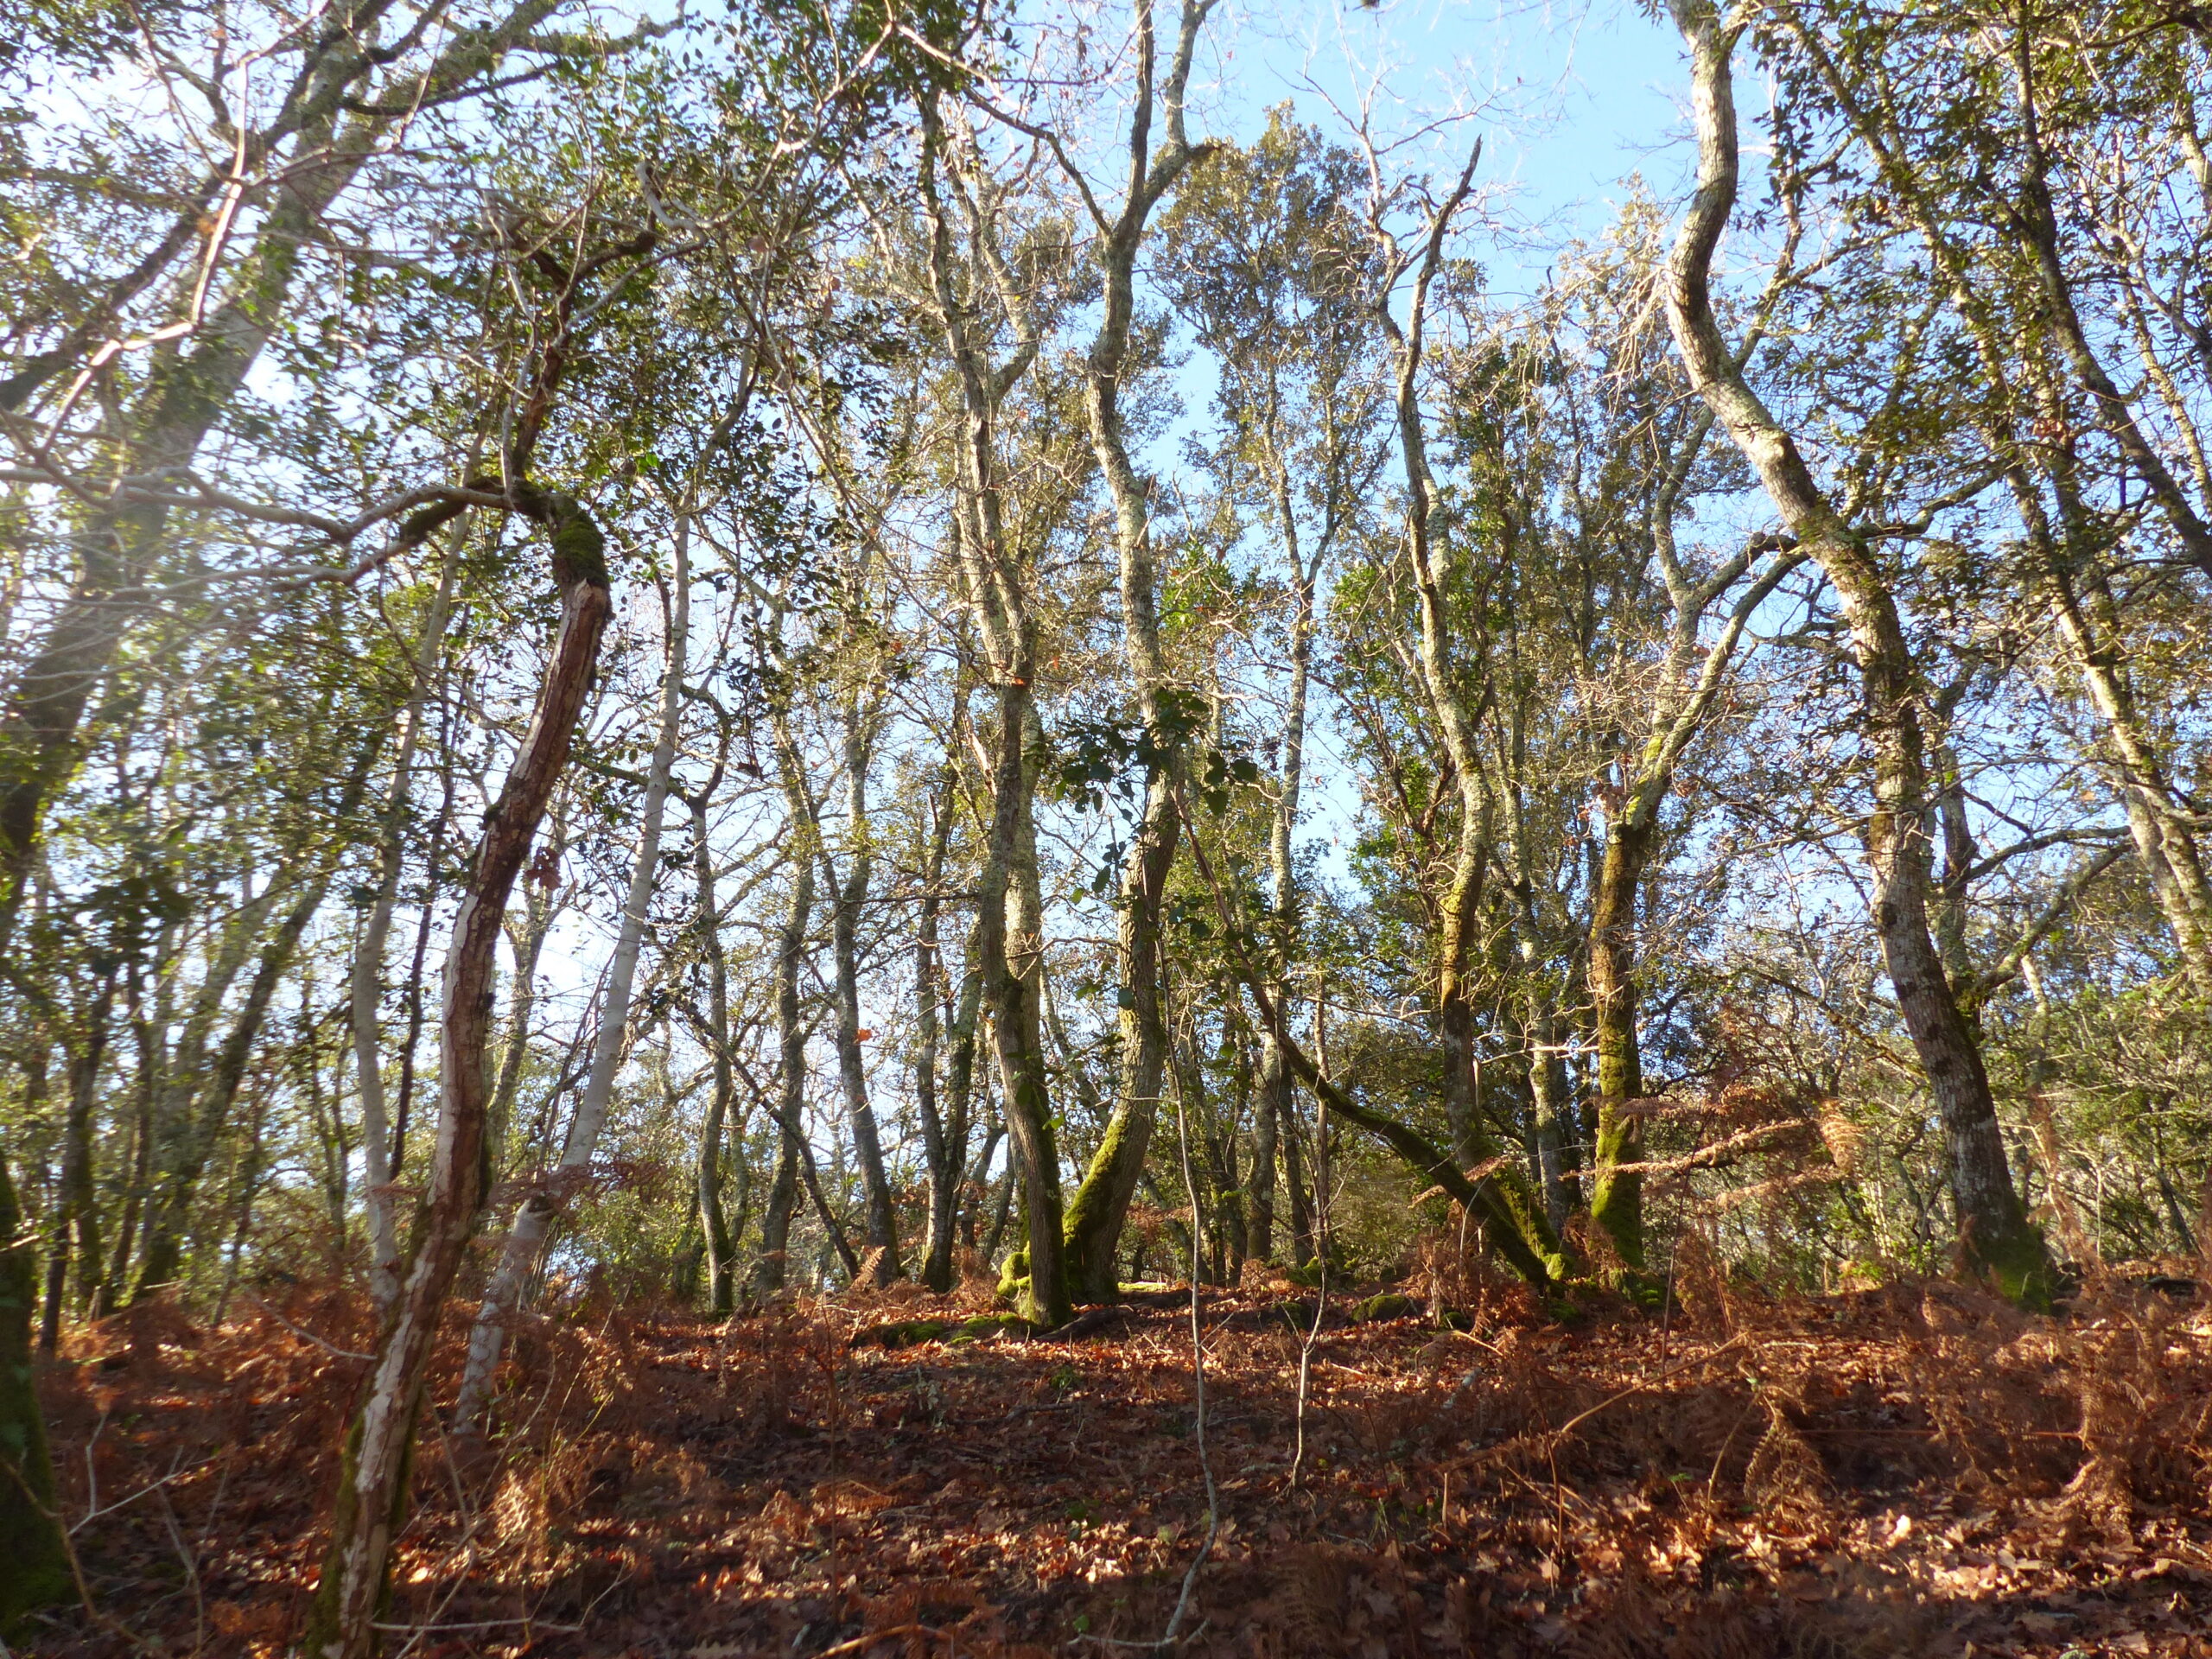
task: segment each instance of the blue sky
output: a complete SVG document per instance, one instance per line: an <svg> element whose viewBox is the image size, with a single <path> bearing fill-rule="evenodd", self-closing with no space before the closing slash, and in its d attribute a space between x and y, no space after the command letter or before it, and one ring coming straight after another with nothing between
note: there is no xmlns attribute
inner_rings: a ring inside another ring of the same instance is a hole
<svg viewBox="0 0 2212 1659"><path fill-rule="evenodd" d="M1268 107L1288 98L1306 123L1341 131L1342 116L1370 88L1377 130L1408 133L1459 111L1471 119L1428 140L1435 168L1459 164L1477 132L1485 143L1480 178L1509 188L1501 238L1481 253L1499 288L1523 288L1564 241L1596 234L1611 217L1624 179L1640 170L1656 194L1669 199L1687 186L1690 159L1679 100L1687 84L1679 37L1624 0L1552 5L1497 0L1389 0L1370 10L1349 0L1243 0L1215 14L1217 51L1204 64L1213 82L1198 95L1194 130L1248 142L1260 131Z"/></svg>

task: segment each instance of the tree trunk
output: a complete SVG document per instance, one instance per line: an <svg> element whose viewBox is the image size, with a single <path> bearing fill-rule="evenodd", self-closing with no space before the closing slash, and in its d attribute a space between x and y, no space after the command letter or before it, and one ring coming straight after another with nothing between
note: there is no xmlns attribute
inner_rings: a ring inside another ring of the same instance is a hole
<svg viewBox="0 0 2212 1659"><path fill-rule="evenodd" d="M1313 1261L1316 1246L1313 1198L1305 1167L1304 1138L1297 1111L1295 1084L1283 1045L1271 1039L1271 1049L1282 1065L1283 1074L1291 1079L1276 1099L1280 1117L1276 1137L1288 1199L1291 1251L1294 1264L1302 1268Z"/></svg>
<svg viewBox="0 0 2212 1659"><path fill-rule="evenodd" d="M1698 190L1676 243L1666 296L1671 327L1693 385L1756 470L1784 522L1827 575L1849 626L1863 688L1862 720L1873 750L1875 805L1865 836L1877 887L1874 920L1891 981L1929 1085L1945 1137L1961 1250L1968 1268L1991 1277L2006 1294L2031 1306L2047 1306L2053 1286L2042 1235L2029 1221L2012 1179L1986 1073L1929 932L1926 904L1932 862L1926 827L1929 800L1918 706L1921 689L1895 603L1876 560L1820 490L1796 444L1745 379L1720 333L1710 297L1711 258L1736 203L1738 155L1730 59L1736 35L1723 26L1709 0L1671 0L1675 21L1694 54L1694 108L1700 154Z"/></svg>
<svg viewBox="0 0 2212 1659"><path fill-rule="evenodd" d="M376 1648L375 1620L386 1599L391 1549L404 1522L415 1429L440 1313L477 1222L486 1185L486 1068L496 957L506 904L568 754L589 686L611 607L601 533L581 507L565 496L543 494L517 480L510 488L520 506L550 529L563 613L531 722L498 799L486 814L473 873L456 914L442 984L441 1114L428 1186L399 1291L385 1321L343 1449L330 1541L301 1647L315 1659L364 1659Z"/></svg>
<svg viewBox="0 0 2212 1659"><path fill-rule="evenodd" d="M506 1028L489 1106L486 1132L496 1175L504 1172L512 1133L514 1105L532 1044L537 971L544 944L563 906L558 897L560 861L566 846L566 828L558 806L551 810L551 836L525 873L524 913L519 925L508 928L508 940L514 967Z"/></svg>
<svg viewBox="0 0 2212 1659"><path fill-rule="evenodd" d="M938 1095L941 1007L945 1001L939 936L944 870L954 806L951 766L949 760L939 790L930 803L933 819L925 855L915 952L918 1038L912 1074L917 1111L923 1139L928 1191L928 1218L921 1279L929 1288L942 1294L950 1288L953 1213L964 1164L965 1147L952 1145Z"/></svg>
<svg viewBox="0 0 2212 1659"><path fill-rule="evenodd" d="M36 1292L34 1235L24 1227L7 1160L0 1157L0 1483L7 1489L0 1507L0 1636L13 1634L22 1615L40 1607L77 1599L59 1520L58 1497L35 1382L33 1331Z"/></svg>
<svg viewBox="0 0 2212 1659"><path fill-rule="evenodd" d="M556 1170L519 1205L493 1273L487 1281L472 1331L453 1419L456 1436L474 1436L495 1376L508 1320L521 1306L529 1278L569 1185L582 1179L594 1157L627 1039L632 988L659 863L664 812L679 734L689 626L689 518L677 516L672 549L672 597L666 618L665 661L658 733L641 802L636 857L620 922L591 1066L576 1105Z"/></svg>
<svg viewBox="0 0 2212 1659"><path fill-rule="evenodd" d="M925 142L918 182L930 232L930 264L938 321L959 376L963 415L956 462L959 492L953 539L999 697L994 752L989 757L992 813L978 888L978 957L1005 1097L1004 1117L1023 1166L1031 1272L1018 1297L1023 1315L1045 1327L1064 1324L1071 1313L1065 1274L1058 1159L1053 1136L1039 998L1041 925L1033 803L1035 777L1024 753L1037 666L1036 629L1029 611L1025 568L1004 527L995 424L1004 397L1037 358L1041 336L1020 293L1001 280L997 288L1019 347L1008 362L991 365L970 321L975 309L959 293L950 219L938 188L943 123L932 93L920 103ZM993 245L977 250L995 272L1005 268ZM970 222L979 243L996 235L992 225Z"/></svg>
<svg viewBox="0 0 2212 1659"><path fill-rule="evenodd" d="M734 1306L735 1270L733 1240L722 1199L722 1149L734 1095L726 956L721 941L719 905L706 817L711 785L689 799L692 822L698 947L708 970L708 1045L712 1069L712 1094L702 1133L696 1174L696 1196L707 1274L709 1306L715 1318L728 1318Z"/></svg>
<svg viewBox="0 0 2212 1659"><path fill-rule="evenodd" d="M62 1161L48 1268L45 1304L38 1345L46 1355L54 1354L67 1304L69 1268L76 1265L80 1306L105 1266L100 1249L93 1166L93 1120L109 1034L109 1017L116 984L111 973L92 996L79 1039L69 1047L67 1073L68 1093Z"/></svg>
<svg viewBox="0 0 2212 1659"><path fill-rule="evenodd" d="M1031 694L1026 682L1001 686L993 782L995 813L977 899L982 918L979 950L1002 1083L1008 1132L1020 1155L1027 1244L1027 1281L1017 1299L1018 1312L1034 1324L1048 1329L1065 1323L1072 1313L1065 1258L1059 1162L1047 1084L1039 1001L1042 942L1039 931L1035 830L1031 810L1032 776L1024 748Z"/></svg>
<svg viewBox="0 0 2212 1659"><path fill-rule="evenodd" d="M403 870L408 798L434 668L445 646L448 619L467 521L465 515L450 535L438 582L416 645L409 701L402 715L400 738L385 811L376 891L357 941L350 982L351 1024L359 1091L371 1296L379 1312L388 1306L396 1290L399 1249L393 1215L391 1144L384 1086L380 1017L385 956Z"/></svg>
<svg viewBox="0 0 2212 1659"><path fill-rule="evenodd" d="M1472 709L1478 705L1457 658L1449 597L1450 563L1441 534L1443 509L1430 466L1420 397L1428 293L1440 270L1451 222L1467 198L1481 149L1478 144L1454 188L1429 218L1404 325L1400 325L1385 295L1376 301L1376 319L1392 348L1399 448L1407 482L1406 531L1417 595L1420 635L1417 658L1422 690L1456 779L1459 802L1459 846L1448 884L1438 904L1436 1014L1446 1071L1445 1103L1455 1141L1451 1166L1456 1174L1482 1166L1492 1171L1478 1183L1485 1195L1486 1235L1525 1274L1534 1261L1541 1281L1563 1274L1568 1263L1535 1189L1520 1169L1497 1160L1474 1095L1476 1022L1469 976L1491 830L1492 803L1484 778ZM1501 1228L1518 1234L1517 1246L1503 1246ZM1316 1090L1326 1104L1342 1110L1335 1096Z"/></svg>
<svg viewBox="0 0 2212 1659"><path fill-rule="evenodd" d="M1540 985L1533 994L1529 1027L1529 1072L1541 1185L1547 1218L1554 1236L1562 1232L1575 1205L1570 1177L1573 1107L1564 1060L1561 1054L1555 1012L1548 991Z"/></svg>
<svg viewBox="0 0 2212 1659"><path fill-rule="evenodd" d="M1164 1080L1169 1040L1162 1005L1161 910L1179 829L1169 771L1173 760L1165 761L1148 784L1145 811L1128 854L1122 882L1118 953L1127 1006L1120 1010L1122 1065L1116 1105L1083 1179L1068 1206L1065 1223L1071 1291L1082 1302L1108 1302L1117 1294L1114 1263L1127 1212L1144 1167Z"/></svg>
<svg viewBox="0 0 2212 1659"><path fill-rule="evenodd" d="M1300 934L1293 842L1302 790L1303 754L1319 553L1313 571L1303 563L1287 476L1278 462L1274 491L1293 574L1295 606L1291 632L1290 680L1285 712L1278 793L1270 824L1269 859L1274 904L1272 926L1278 974L1274 988L1277 1006L1287 1018L1287 989L1292 955ZM1294 1121L1294 1084L1273 1032L1263 1028L1259 1034L1262 1047L1250 1187L1250 1246L1255 1257L1272 1258L1279 1125Z"/></svg>
<svg viewBox="0 0 2212 1659"><path fill-rule="evenodd" d="M1620 1167L1642 1163L1644 1154L1643 1121L1630 1104L1643 1096L1637 1028L1636 915L1640 884L1655 826L1654 821L1618 818L1610 826L1592 906L1588 974L1593 1004L1599 1096L1591 1215L1630 1271L1642 1270L1645 1258L1641 1170Z"/></svg>
<svg viewBox="0 0 2212 1659"><path fill-rule="evenodd" d="M815 863L800 823L795 821L788 830L796 843L791 860L792 884L779 943L777 963L777 1007L779 1058L777 1117L780 1133L779 1160L764 1217L761 1255L753 1274L755 1289L764 1294L781 1290L786 1283L789 1231L796 1205L806 1074L806 1028L803 1020L800 987L814 899Z"/></svg>
<svg viewBox="0 0 2212 1659"><path fill-rule="evenodd" d="M895 1230L895 1213L876 1120L868 1098L861 1039L857 929L872 879L872 842L868 810L868 776L872 760L874 715L856 692L847 702L844 741L850 861L844 881L838 884L825 847L824 866L836 901L832 917L832 950L836 982L836 1040L841 1084L858 1165L865 1210L865 1236L876 1285L887 1284L902 1275Z"/></svg>
<svg viewBox="0 0 2212 1659"><path fill-rule="evenodd" d="M1103 1301L1116 1295L1115 1260L1127 1211L1144 1167L1168 1053L1168 1034L1161 1007L1160 917L1179 830L1177 795L1185 738L1162 648L1157 612L1157 576L1149 524L1149 490L1129 454L1121 402L1135 314L1134 271L1152 213L1202 152L1186 140L1184 98L1196 36L1212 0L1185 0L1167 75L1155 86L1157 48L1151 4L1138 6L1136 87L1129 128L1130 175L1122 209L1110 226L1101 220L1102 319L1085 362L1085 404L1093 450L1114 507L1125 652L1152 749L1142 819L1128 853L1122 880L1118 959L1128 998L1121 1014L1122 1064L1116 1109L1066 1215L1068 1268L1072 1292L1084 1300ZM1155 98L1166 116L1166 141L1155 156L1149 148Z"/></svg>

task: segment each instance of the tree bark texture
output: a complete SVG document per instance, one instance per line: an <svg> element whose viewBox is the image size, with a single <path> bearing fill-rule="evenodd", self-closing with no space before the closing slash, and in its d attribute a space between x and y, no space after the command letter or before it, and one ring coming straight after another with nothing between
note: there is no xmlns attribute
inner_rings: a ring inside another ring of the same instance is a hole
<svg viewBox="0 0 2212 1659"><path fill-rule="evenodd" d="M0 1637L12 1633L22 1615L39 1607L74 1600L77 1594L60 1529L54 1472L35 1385L33 1326L36 1301L35 1243L24 1228L8 1162L0 1157L0 1481L7 1488L0 1497Z"/></svg>
<svg viewBox="0 0 2212 1659"><path fill-rule="evenodd" d="M591 1065L572 1117L556 1171L519 1204L478 1310L454 1413L454 1432L464 1439L475 1434L493 1382L508 1322L521 1306L528 1279L556 1218L567 1185L581 1180L590 1166L611 1101L614 1079L625 1055L633 985L659 862L663 820L679 731L689 623L689 520L678 515L672 551L672 600L666 620L665 659L658 734L641 802L637 851L617 933Z"/></svg>
<svg viewBox="0 0 2212 1659"><path fill-rule="evenodd" d="M1783 521L1824 570L1845 614L1862 682L1862 723L1873 752L1874 805L1865 836L1876 883L1874 920L1885 964L1942 1124L1964 1263L2027 1305L2046 1305L2051 1294L2050 1268L2041 1234L2029 1221L2012 1181L1982 1056L1962 1015L1930 933L1926 906L1933 859L1928 840L1929 788L1919 706L1923 693L1893 597L1877 559L1821 491L1796 445L1751 387L1725 342L1711 303L1710 265L1737 199L1738 151L1730 58L1736 38L1707 0L1671 0L1675 21L1693 52L1693 109L1700 148L1698 188L1675 245L1666 295L1670 325L1693 385L1759 475Z"/></svg>
<svg viewBox="0 0 2212 1659"><path fill-rule="evenodd" d="M565 763L592 680L601 640L612 609L601 532L576 502L518 483L509 491L519 507L550 531L563 616L530 728L483 828L471 876L456 915L442 980L441 1112L428 1185L397 1295L385 1321L344 1446L327 1550L301 1647L315 1659L365 1659L376 1647L375 1620L387 1597L391 1548L404 1521L414 1436L439 1316L477 1221L487 1184L486 1055L490 1035L497 949L508 898Z"/></svg>

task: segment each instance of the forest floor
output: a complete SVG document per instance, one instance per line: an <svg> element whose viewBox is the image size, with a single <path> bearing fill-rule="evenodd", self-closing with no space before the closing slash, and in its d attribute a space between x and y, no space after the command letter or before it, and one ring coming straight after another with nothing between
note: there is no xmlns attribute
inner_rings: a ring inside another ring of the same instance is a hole
<svg viewBox="0 0 2212 1659"><path fill-rule="evenodd" d="M1294 1484L1300 1342L1289 1320L1313 1300L1288 1285L1203 1294L1207 1447L1220 1517L1173 1650L1219 1656L1478 1654L1693 1659L1825 1655L2212 1655L2212 1306L2113 1282L2044 1320L1939 1282L1830 1298L1763 1300L1714 1276L1665 1319L1601 1307L1561 1319L1519 1290L1482 1293L1464 1334L1417 1313L1351 1323L1334 1304L1311 1354L1303 1462ZM1196 1432L1189 1304L1150 1297L1069 1341L995 1337L885 1347L869 1333L938 1311L919 1298L792 1304L728 1323L586 1304L518 1336L493 1450L459 1458L433 1428L416 1470L416 1510L401 1545L385 1654L397 1656L1094 1656L1154 1649L1209 1529ZM66 1506L99 1614L59 1616L16 1648L40 1656L283 1653L310 1594L341 1427L367 1337L357 1302L298 1287L209 1332L160 1307L90 1331L45 1379Z"/></svg>

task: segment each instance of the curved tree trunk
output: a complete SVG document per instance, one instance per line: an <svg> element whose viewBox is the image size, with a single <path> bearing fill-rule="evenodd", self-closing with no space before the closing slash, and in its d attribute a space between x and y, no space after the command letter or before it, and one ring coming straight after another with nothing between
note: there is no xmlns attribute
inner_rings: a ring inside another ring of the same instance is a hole
<svg viewBox="0 0 2212 1659"><path fill-rule="evenodd" d="M1442 505L1431 470L1420 397L1428 293L1443 266L1445 244L1452 219L1467 198L1481 150L1478 143L1455 187L1432 214L1417 259L1408 257L1415 276L1404 325L1399 324L1384 294L1376 303L1377 320L1392 348L1399 448L1407 482L1406 531L1419 611L1418 663L1421 688L1455 778L1459 806L1459 845L1448 885L1438 902L1435 1007L1446 1071L1445 1103L1455 1141L1451 1160L1459 1186L1481 1192L1486 1236L1526 1276L1533 1262L1540 1281L1564 1275L1570 1264L1534 1185L1522 1171L1497 1157L1476 1093L1475 1009L1469 980L1495 809L1477 740L1474 710L1480 706L1457 658L1449 598L1450 561L1440 535ZM1392 1142L1406 1155L1416 1158L1417 1137ZM1332 1107L1361 1122L1360 1108L1346 1111L1335 1096L1324 1096ZM1491 1170L1471 1185L1463 1172L1479 1167ZM1519 1243L1507 1247L1502 1230L1511 1230Z"/></svg>
<svg viewBox="0 0 2212 1659"><path fill-rule="evenodd" d="M548 1181L519 1205L477 1313L454 1413L454 1433L463 1438L474 1435L496 1372L508 1319L520 1307L528 1278L559 1211L564 1184L582 1178L594 1154L627 1040L632 988L659 862L664 812L679 732L689 626L689 519L677 516L672 550L672 599L666 618L665 659L658 727L641 804L637 853L618 931L591 1066L569 1126L559 1165Z"/></svg>
<svg viewBox="0 0 2212 1659"><path fill-rule="evenodd" d="M925 140L918 181L930 232L930 262L938 317L960 378L963 415L957 459L958 507L954 527L955 548L997 691L997 726L987 759L993 805L977 890L977 951L1004 1095L1004 1118L1023 1166L1029 1269L1017 1299L1023 1316L1048 1328L1065 1323L1071 1313L1064 1262L1060 1174L1052 1124L1039 1004L1041 938L1033 796L1037 780L1026 753L1039 654L1024 563L1004 524L995 423L1005 397L1036 359L1040 335L1025 298L1007 276L989 219L971 220L974 251L988 269L1018 345L1004 364L990 364L958 285L951 226L938 188L944 134L933 94L920 103Z"/></svg>
<svg viewBox="0 0 2212 1659"><path fill-rule="evenodd" d="M442 982L441 1114L429 1182L399 1292L384 1323L344 1446L329 1543L301 1647L315 1659L364 1659L376 1648L375 1620L387 1594L391 1549L404 1518L413 1440L439 1316L477 1221L486 1188L486 1067L497 950L508 898L569 754L611 609L601 532L575 502L516 483L510 493L552 533L554 575L562 596L562 620L531 722L498 799L486 814L474 869L456 915Z"/></svg>
<svg viewBox="0 0 2212 1659"><path fill-rule="evenodd" d="M1120 1016L1122 1058L1118 1096L1099 1145L1066 1211L1070 1287L1082 1300L1103 1301L1116 1295L1115 1259L1128 1209L1144 1167L1168 1057L1169 1038L1161 1003L1160 918L1180 825L1178 806L1184 737L1161 645L1147 486L1128 453L1121 402L1135 312L1134 271L1151 214L1203 151L1186 138L1184 99L1195 41L1213 0L1184 0L1173 50L1165 79L1154 79L1158 48L1150 0L1140 0L1137 14L1139 67L1128 137L1129 175L1122 210L1110 226L1101 220L1103 316L1086 361L1085 400L1092 447L1114 506L1124 640L1132 681L1151 747L1144 811L1127 856L1122 880L1118 957L1126 998ZM1166 143L1153 154L1150 132L1156 99L1165 117Z"/></svg>
<svg viewBox="0 0 2212 1659"><path fill-rule="evenodd" d="M1730 57L1737 35L1722 24L1710 0L1672 0L1675 18L1694 55L1693 105L1700 145L1699 187L1676 244L1666 296L1670 325L1694 385L1757 472L1786 524L1827 575L1849 626L1863 687L1863 724L1873 749L1875 804L1865 836L1877 887L1873 918L1891 983L1927 1078L1943 1129L1965 1262L2024 1304L2044 1305L2051 1294L2050 1267L2041 1233L2030 1223L2012 1179L1986 1072L1929 931L1927 903L1932 862L1927 829L1929 800L1916 671L1891 593L1869 550L1821 493L1793 440L1749 385L1722 337L1710 300L1710 264L1736 202L1738 155Z"/></svg>

